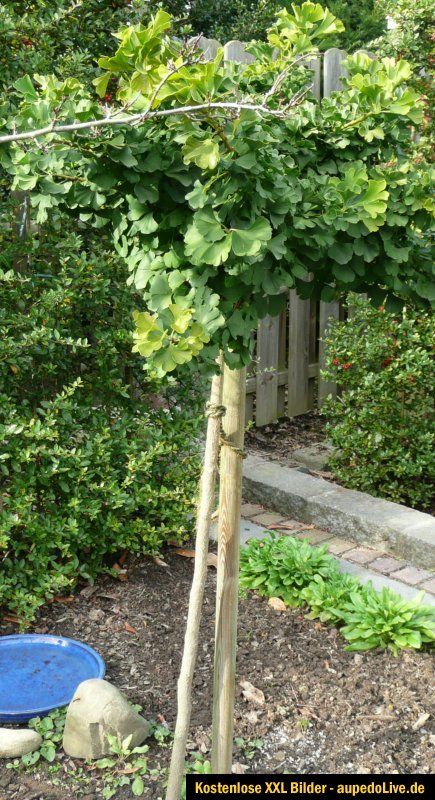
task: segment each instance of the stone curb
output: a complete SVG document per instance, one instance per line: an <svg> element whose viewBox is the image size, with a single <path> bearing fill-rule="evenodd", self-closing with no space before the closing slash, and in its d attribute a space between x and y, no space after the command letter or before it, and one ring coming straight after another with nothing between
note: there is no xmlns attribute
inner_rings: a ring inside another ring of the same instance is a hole
<svg viewBox="0 0 435 800"><path fill-rule="evenodd" d="M264 459L259 456L248 455L244 462L243 493L245 500L251 503L257 503L291 518L325 528L333 534L344 537L360 544L367 544L389 552L426 569L435 569L435 519L430 515L360 492L347 489L339 485L311 475L296 468L291 468Z"/></svg>

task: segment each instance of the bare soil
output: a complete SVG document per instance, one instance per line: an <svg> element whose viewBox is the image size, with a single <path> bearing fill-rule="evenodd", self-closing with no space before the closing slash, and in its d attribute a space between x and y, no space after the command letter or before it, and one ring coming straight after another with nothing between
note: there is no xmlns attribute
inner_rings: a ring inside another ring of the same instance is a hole
<svg viewBox="0 0 435 800"><path fill-rule="evenodd" d="M246 446L249 451L258 453L271 460L277 461L288 466L296 465L292 455L295 450L322 442L325 438L325 419L316 411L312 411L293 418L284 418L272 424L258 428L251 428L246 435Z"/></svg>
<svg viewBox="0 0 435 800"><path fill-rule="evenodd" d="M431 654L402 651L398 658L384 652L348 653L337 630L306 619L300 610L277 613L265 600L251 593L240 605L235 735L238 740L234 758L235 770L240 772L347 773L430 773L434 758L435 732L431 726L434 713L434 663ZM193 568L192 561L169 552L165 555L166 567L147 560L131 562L127 583L103 577L93 589L79 591L71 604L53 604L42 609L34 630L79 638L97 649L107 662L107 678L124 691L131 701L143 705L145 717L173 726L176 707L176 684L181 657L188 596ZM202 626L202 633L193 704L190 749L209 756L212 688L215 570L210 569ZM101 797L101 784L93 779L85 785L71 781L70 776L54 787L45 768L31 776L6 770L4 761L0 767L0 800L73 800L80 797L92 800ZM169 751L150 743L149 766L167 766ZM164 793L162 778L147 779L146 798L158 798ZM256 702L244 698L240 683L247 680L261 693ZM80 763L59 755L63 770L78 768ZM131 798L131 792L120 788L116 800ZM11 624L1 624L0 634L15 632Z"/></svg>

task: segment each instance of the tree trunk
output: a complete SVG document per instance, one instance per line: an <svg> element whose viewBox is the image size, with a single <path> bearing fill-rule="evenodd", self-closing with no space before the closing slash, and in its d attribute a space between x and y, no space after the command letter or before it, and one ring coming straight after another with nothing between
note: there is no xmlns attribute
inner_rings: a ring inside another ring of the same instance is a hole
<svg viewBox="0 0 435 800"><path fill-rule="evenodd" d="M246 370L231 370L224 365L222 402L226 410L223 422L223 437L220 461L220 486L218 540L218 554L214 680L212 748L212 772L222 774L231 773L232 764L233 726L237 632L240 526L242 491L242 468L245 416Z"/></svg>
<svg viewBox="0 0 435 800"><path fill-rule="evenodd" d="M190 722L192 699L192 685L197 656L202 603L206 580L210 524L214 505L214 498L220 443L221 418L224 412L221 402L222 380L220 372L212 378L210 400L207 410L208 419L205 451L200 486L197 515L194 572L190 595L182 661L177 689L178 709L166 797L166 800L179 800L184 776L186 746Z"/></svg>

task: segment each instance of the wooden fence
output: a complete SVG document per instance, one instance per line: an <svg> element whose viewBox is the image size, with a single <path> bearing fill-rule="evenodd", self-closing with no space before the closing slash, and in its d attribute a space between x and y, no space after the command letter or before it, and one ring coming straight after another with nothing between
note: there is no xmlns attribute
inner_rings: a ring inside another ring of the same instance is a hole
<svg viewBox="0 0 435 800"><path fill-rule="evenodd" d="M255 339L254 357L248 372L246 392L246 420L255 422L255 426L262 426L275 421L282 416L295 416L321 406L326 396L336 393L336 385L322 379L321 372L324 366L325 354L323 340L331 320L339 319L343 313L339 303L325 303L299 299L294 290L289 292L286 311L276 317L267 317L260 322ZM347 54L336 48L331 48L321 57L308 60L307 65L313 72L312 90L318 100L341 88L341 76L345 74L343 62ZM230 41L224 47L224 57L228 60L248 63L254 58L245 51L245 45L238 41ZM213 59L221 45L218 41L201 37L199 44L205 54Z"/></svg>

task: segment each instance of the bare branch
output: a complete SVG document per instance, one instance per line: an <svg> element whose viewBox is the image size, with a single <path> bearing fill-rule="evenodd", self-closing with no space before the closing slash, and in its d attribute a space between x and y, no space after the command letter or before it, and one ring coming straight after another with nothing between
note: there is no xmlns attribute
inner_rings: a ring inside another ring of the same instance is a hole
<svg viewBox="0 0 435 800"><path fill-rule="evenodd" d="M314 52L304 54L304 55L297 58L289 65L276 77L274 82L271 87L265 95L264 100L266 101L275 94L285 79L289 74L294 67L303 62L308 58L312 56L318 56L320 53L312 51Z"/></svg>
<svg viewBox="0 0 435 800"><path fill-rule="evenodd" d="M35 139L47 135L57 135L63 133L80 131L111 126L132 125L154 119L167 117L175 115L187 115L201 111L209 111L213 109L220 109L232 112L239 112L245 110L276 117L285 117L285 111L278 109L272 109L262 104L255 104L240 102L212 102L161 110L143 112L123 117L117 117L113 114L102 118L85 121L56 125L55 121L45 127L33 130L8 134L0 136L0 144L18 141Z"/></svg>

